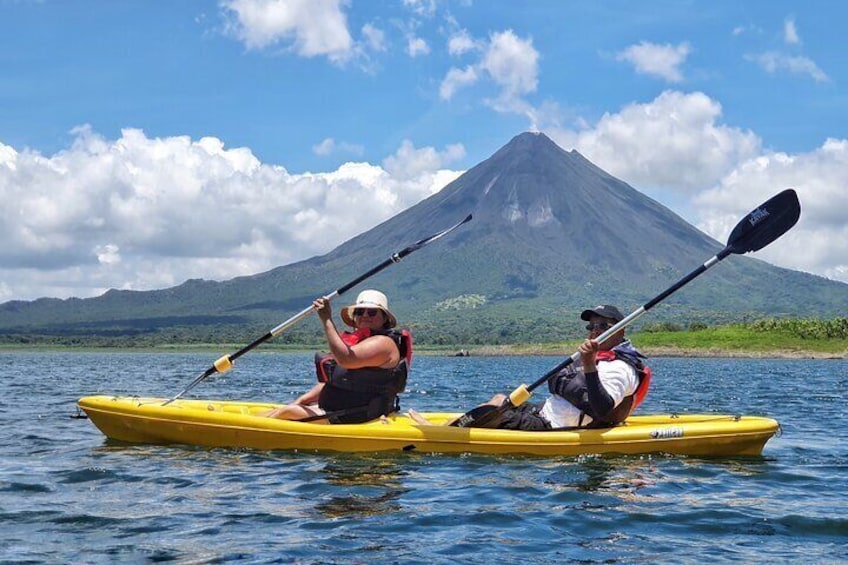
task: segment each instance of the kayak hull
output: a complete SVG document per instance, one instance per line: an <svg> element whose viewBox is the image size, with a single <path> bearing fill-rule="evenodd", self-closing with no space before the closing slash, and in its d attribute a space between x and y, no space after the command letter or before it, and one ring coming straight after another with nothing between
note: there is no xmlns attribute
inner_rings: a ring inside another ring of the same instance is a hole
<svg viewBox="0 0 848 565"><path fill-rule="evenodd" d="M210 447L350 452L407 451L445 453L522 454L545 456L617 453L622 454L664 453L699 456L760 456L766 443L780 429L777 421L765 417L703 414L632 416L622 425L610 429L533 432L492 429L451 427L443 425L462 414L458 413L429 413L421 414L433 425L419 425L404 415L396 414L384 419L356 425L328 425L278 420L258 415L277 406L271 403L207 400L177 400L164 406L165 399L132 397L90 396L79 400L78 405L106 437L124 442L154 444L180 444Z"/></svg>

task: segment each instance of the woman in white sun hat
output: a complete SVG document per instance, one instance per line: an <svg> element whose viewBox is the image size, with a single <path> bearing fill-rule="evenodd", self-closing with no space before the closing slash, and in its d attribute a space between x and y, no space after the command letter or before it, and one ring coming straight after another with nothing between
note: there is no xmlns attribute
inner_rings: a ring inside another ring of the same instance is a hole
<svg viewBox="0 0 848 565"><path fill-rule="evenodd" d="M412 352L412 338L408 330L394 330L398 322L389 309L386 294L376 290L365 290L359 293L355 303L341 310L341 319L355 331L339 333L333 320L330 300L318 297L313 303L328 343L330 354L316 354L316 371L319 383L292 403L273 409L265 415L279 419L307 421L318 423L361 423L399 410L398 394L405 388Z"/></svg>

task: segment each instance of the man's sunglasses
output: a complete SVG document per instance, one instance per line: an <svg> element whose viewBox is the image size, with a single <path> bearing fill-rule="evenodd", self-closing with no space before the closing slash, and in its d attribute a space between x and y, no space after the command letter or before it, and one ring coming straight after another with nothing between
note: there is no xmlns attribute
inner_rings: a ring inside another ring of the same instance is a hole
<svg viewBox="0 0 848 565"><path fill-rule="evenodd" d="M604 322L599 322L595 323L591 323L586 326L586 329L589 331L599 330L604 331L612 327L612 324Z"/></svg>

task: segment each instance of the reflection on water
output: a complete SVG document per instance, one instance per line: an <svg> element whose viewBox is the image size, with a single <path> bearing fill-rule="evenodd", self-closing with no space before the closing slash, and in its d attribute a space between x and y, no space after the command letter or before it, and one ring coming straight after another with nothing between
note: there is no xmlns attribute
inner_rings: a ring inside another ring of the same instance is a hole
<svg viewBox="0 0 848 565"><path fill-rule="evenodd" d="M564 461L559 461L558 467L552 470L547 482L561 492L565 491L577 493L599 493L621 497L636 494L639 489L653 486L662 481L662 476L654 459L664 460L662 456L591 455L584 455Z"/></svg>
<svg viewBox="0 0 848 565"><path fill-rule="evenodd" d="M332 485L330 497L317 503L315 509L330 518L347 517L365 517L392 514L400 510L399 498L410 489L403 487L403 478L408 474L402 465L403 459L375 459L353 457L332 460L321 470L327 484Z"/></svg>
<svg viewBox="0 0 848 565"><path fill-rule="evenodd" d="M599 457L584 457L581 461L580 470L584 478L573 485L579 490L588 492L597 491L608 491L616 493L632 493L641 488L654 485L657 480L656 475L657 471L655 466L648 460L629 461L621 458Z"/></svg>
<svg viewBox="0 0 848 565"><path fill-rule="evenodd" d="M401 495L403 491L389 491L376 496L371 495L352 493L346 496L332 496L328 500L317 503L315 509L328 518L351 517L368 517L391 514L400 510L400 506L397 502L397 498Z"/></svg>

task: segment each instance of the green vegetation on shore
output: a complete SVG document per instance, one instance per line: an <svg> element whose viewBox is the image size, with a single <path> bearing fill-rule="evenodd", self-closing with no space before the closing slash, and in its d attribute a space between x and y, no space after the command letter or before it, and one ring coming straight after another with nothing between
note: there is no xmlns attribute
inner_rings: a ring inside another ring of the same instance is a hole
<svg viewBox="0 0 848 565"><path fill-rule="evenodd" d="M658 354L672 354L676 351L692 351L707 354L714 352L723 356L751 355L756 356L772 355L806 357L848 357L848 318L836 318L831 320L813 319L767 319L749 323L710 327L699 325L684 329L667 324L645 328L632 338L645 350L653 350Z"/></svg>
<svg viewBox="0 0 848 565"><path fill-rule="evenodd" d="M702 323L694 323L686 327L666 321L627 332L633 343L650 356L777 357L848 358L848 318L828 319L766 319L753 322L723 325L712 327ZM130 336L108 339L98 336L0 336L0 349L64 349L68 348L153 350L158 351L205 351L232 352L245 345L236 341L208 342L181 342L157 343L144 339L134 339ZM579 339L555 342L495 345L467 344L438 344L416 343L416 353L427 355L455 355L461 352L474 356L523 355L550 355L561 356L571 354L579 343ZM324 344L309 340L299 343L281 340L264 344L260 349L274 351L310 351L325 348Z"/></svg>
<svg viewBox="0 0 848 565"><path fill-rule="evenodd" d="M687 328L671 323L662 323L644 327L628 334L633 343L649 356L772 357L848 358L848 318L836 318L831 320L811 319L767 319L754 322L709 327L704 324L693 324ZM483 355L549 354L562 355L575 351L579 341L555 343L515 345L468 348L469 353Z"/></svg>

